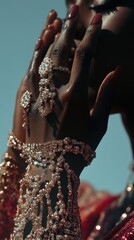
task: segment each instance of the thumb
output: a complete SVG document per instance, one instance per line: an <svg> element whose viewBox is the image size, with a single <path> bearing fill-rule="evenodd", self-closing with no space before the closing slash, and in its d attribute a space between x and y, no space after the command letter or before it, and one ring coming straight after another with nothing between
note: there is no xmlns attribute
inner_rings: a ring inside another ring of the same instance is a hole
<svg viewBox="0 0 134 240"><path fill-rule="evenodd" d="M109 115L111 110L114 97L115 91L114 81L118 81L121 71L122 68L119 66L113 71L108 74L103 81L98 91L95 104L91 112L90 111L91 117L92 117L96 118L102 122L108 120Z"/></svg>

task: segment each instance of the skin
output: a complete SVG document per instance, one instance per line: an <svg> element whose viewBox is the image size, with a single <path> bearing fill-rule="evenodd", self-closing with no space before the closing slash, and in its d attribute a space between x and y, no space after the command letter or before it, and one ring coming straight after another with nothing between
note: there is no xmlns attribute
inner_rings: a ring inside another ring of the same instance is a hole
<svg viewBox="0 0 134 240"><path fill-rule="evenodd" d="M111 113L121 113L122 122L129 136L132 149L132 153L134 157L134 119L132 110L133 108L134 81L134 74L133 70L134 60L134 44L133 46L134 38L134 5L131 1L127 1L127 6L117 8L118 10L116 13L108 15L103 15L103 20L102 29L96 50L96 52L90 68L91 79L89 83L89 105L91 109L96 97L97 91L102 81L108 72L114 69L119 64L122 68L117 81L115 81L113 85L114 89L114 97L113 99ZM93 0L89 1L83 0L67 0L66 3L69 10L73 4L78 4L80 7L79 25L78 23L76 38L81 40L81 34L83 34L88 24L94 14L94 11L88 9L88 5L96 4L104 2L101 0Z"/></svg>
<svg viewBox="0 0 134 240"><path fill-rule="evenodd" d="M61 20L57 18L57 14L54 10L54 12L50 12L47 19L43 29L36 44L32 59L31 60L30 64L26 73L23 79L22 80L16 96L16 102L14 111L13 124L13 128L12 128L15 135L21 142L25 143L26 141L26 131L27 130L22 127L23 121L23 113L22 109L20 105L21 98L23 94L27 89L28 91L29 83L30 81L31 83L31 79L35 79L38 73L38 68L37 68L41 62L47 50L49 45L51 44L54 39L55 35L61 30ZM13 150L15 149L8 148L8 152L11 157L17 161L21 162L20 154L19 151ZM33 93L35 97L36 91L36 87L32 90L34 91ZM51 30L53 32L51 35L51 40L50 38L50 34ZM36 70L34 67L35 63L36 65Z"/></svg>
<svg viewBox="0 0 134 240"><path fill-rule="evenodd" d="M109 36L109 32L119 37L120 40L125 38L126 28L129 32L129 23L132 28L133 10L126 8L120 8L118 13L103 17L102 29L108 29L108 36L107 33L104 39L102 30L97 38L98 42L92 53L91 59L88 66L90 66L90 72L88 82L89 87L88 92L88 107L89 105L92 109L97 95L97 105L100 101L97 92L99 93L99 96L108 95L109 92L114 92L112 99L112 111L123 113L123 118L125 117L125 123L129 129L129 120L128 122L126 113L132 104L133 84L131 73L131 64L126 68L125 62L129 60L132 64L131 58L126 57L127 52L122 51L121 44L117 45L119 47L114 48L116 45ZM53 12L49 14L48 18L35 49L31 63L19 89L16 100L16 105L14 113L13 130L14 134L23 142L42 142L54 139L52 127L43 119L36 115L33 119L30 119L31 131L30 139L22 127L23 117L22 108L20 108L20 99L22 95L27 89L31 91L36 101L38 97L38 83L39 81L38 68L49 47L53 41L56 34L60 32L61 22L57 17L57 13ZM75 26L72 25L72 30L70 30L70 26L67 21L62 33L60 37L55 37L55 45L57 49L61 48L61 50L66 49L66 41L70 38L70 49L74 40L66 32L71 31L76 34L72 35L74 39L77 35L77 39L82 40L82 45L79 41L77 52L82 52L83 46L85 47L86 42L83 37L85 30L91 21L94 12L88 10L88 1L79 0L74 2L79 5L79 14L78 14ZM81 136L76 135L77 131L82 126L87 126L82 119L77 126L79 128L75 129L75 133L72 133L72 126L69 133L72 137L84 140L86 140L84 137L88 130L89 134L88 139L90 145L95 149L98 145L101 139L105 133L107 128L107 123L109 111L111 111L110 104L106 105L107 113L105 118L102 113L100 129L96 128L99 133L97 137L95 132L92 133L92 125L87 127L81 132ZM115 61L117 52L115 50L119 49L121 54L123 52L124 58L122 57L124 64L122 63L123 68L119 70L117 76L113 77L116 81L102 81L111 70L114 70L117 65ZM68 115L64 115L60 118L62 123L57 129L56 138L64 137L66 134L65 127L69 130L67 126L72 124L63 124L62 120ZM69 66L68 58L64 58L56 54L53 56L55 65L62 65ZM19 153L11 149L7 149L10 155L17 159L19 158ZM69 10L72 6L72 2L68 1ZM133 44L125 44L126 49ZM103 104L108 102L104 96ZM71 54L71 49L64 54ZM127 41L132 41L133 39L127 37ZM98 114L96 108L92 111ZM109 54L110 49L112 49L112 54ZM62 87L62 90L69 91L63 87ZM40 130L38 132L38 126L41 126ZM106 51L103 45L107 46ZM76 108L78 105L71 105ZM76 121L72 120L75 126ZM49 55L54 54L49 51ZM122 41L117 41L117 43L124 42ZM131 142L134 142L131 136ZM62 80L63 76L59 76ZM98 124L94 123L94 127ZM102 68L98 69L100 65ZM125 18L123 17L125 12ZM95 76L97 72L98 76ZM34 79L38 79L35 82ZM103 116L104 120L105 124L103 122ZM36 127L35 121L37 125Z"/></svg>
<svg viewBox="0 0 134 240"><path fill-rule="evenodd" d="M104 16L103 17L102 31L100 37L97 49L92 66L91 66L90 70L92 82L90 80L89 87L89 98L94 100L97 90L101 83L105 75L109 71L115 68L116 64L121 66L121 70L119 75L117 81L114 81L113 88L115 89L114 96L112 104L112 113L121 113L122 122L127 133L130 141L132 152L134 158L134 122L133 105L134 83L134 74L133 70L134 58L134 48L133 44L134 40L134 11L133 7L129 8L125 7L119 7L117 13ZM76 4L79 4L81 9L81 15L79 21L83 23L83 28L78 27L78 32L82 33L87 23L88 15L92 16L93 12L88 10L86 1L83 0L79 1L72 1ZM119 199L118 204L123 210L124 200L127 194L125 190ZM67 0L69 9L73 2ZM76 36L80 41L80 33ZM105 222L109 221L108 216ZM103 1L93 1L94 3ZM110 238L109 234L106 239ZM115 212L115 220L117 214ZM131 193L130 194L130 200L131 198Z"/></svg>
<svg viewBox="0 0 134 240"><path fill-rule="evenodd" d="M57 88L59 101L62 107L59 107L56 103L54 116L44 117L42 118L38 110L38 96L35 103L32 108L29 118L30 122L30 134L27 138L26 141L31 143L36 141L37 143L51 141L55 139L62 139L67 136L77 140L87 142L94 150L97 147L107 128L107 124L111 103L112 94L108 87L108 83L114 79L118 73L118 71L110 73L107 77L104 82L107 83L100 90L98 94L97 100L91 115L89 115L88 100L88 67L91 61L94 52L96 47L96 41L100 32L101 24L91 26L89 24L88 30L85 34L81 43L75 52L71 73L70 77L67 81L67 84L62 84L63 79L67 78L66 73L57 73L58 78L56 80L61 82L61 86ZM71 48L74 36L72 35L75 31L76 22L78 21L78 15L74 18L66 21L65 26L62 31L60 36L48 50L45 57L49 57L53 60L55 67L60 65L64 66L69 67L69 57L71 52ZM77 164L77 170L76 168L75 161L70 162L71 168L79 175L84 167L84 166L81 160ZM32 91L38 83L40 78L36 78L36 82L28 79L29 85L29 91ZM84 49L91 54L83 54L83 49ZM106 88L109 93L109 99L107 97ZM104 108L104 100L105 102L107 98L107 103ZM52 117L53 125L52 127L50 123ZM31 173L33 175L34 168ZM93 28L92 32L89 31ZM89 135L86 133L89 132Z"/></svg>
<svg viewBox="0 0 134 240"><path fill-rule="evenodd" d="M72 46L74 39L74 35L77 30L76 27L79 20L79 12L73 19L67 20L61 34L57 35L61 27L61 22L57 17L56 11L49 14L47 22L35 48L31 62L27 72L22 82L17 94L16 103L14 114L13 131L16 136L23 142L37 143L51 141L54 139L61 139L67 136L88 143L95 150L107 130L107 124L113 96L113 91L111 88L111 82L113 83L120 73L119 69L111 72L104 80L99 89L95 104L91 114L89 114L88 98L89 66L90 65L95 51L101 28L101 22L97 25L91 26L89 25L81 43L76 49L74 54L72 68L70 77L66 75L66 73L57 72L56 81L61 83L59 88L57 90L60 103L62 107L56 106L56 115L57 121L53 120L53 127L51 124L50 119L46 117L42 118L39 113L38 108L38 95L39 97L38 87L39 79L38 68L45 56L51 57L56 67L60 65L68 67L70 66L69 58L72 53ZM28 89L32 94L35 101L31 109L29 117L30 126L29 131L22 128L23 116L22 108L20 106L20 101L22 94ZM75 160L71 167L75 170L77 175L80 174L84 166L81 160L76 168ZM9 148L8 151L10 155L19 160L19 152ZM66 78L66 84L61 82Z"/></svg>
<svg viewBox="0 0 134 240"><path fill-rule="evenodd" d="M55 80L58 85L57 89L58 93L58 99L60 105L56 104L54 116L51 115L47 117L41 117L38 110L39 92L39 88L38 86L40 78L38 73L38 69L44 57L51 57L55 66L61 66L70 67L69 59L72 54L72 45L73 45L76 28L79 16L79 10L75 17L67 20L60 35L58 33L61 27L61 21L57 18L57 14L54 12L49 14L48 20L44 30L42 32L35 49L31 63L18 91L16 102L13 126L13 132L22 142L29 143L43 143L57 139L62 139L68 136L79 141L83 141L90 145L93 150L95 150L106 132L109 114L111 110L111 106L114 93L111 86L117 79L120 72L119 68L109 73L105 78L100 86L92 112L89 112L88 86L89 80L89 68L95 51L101 28L102 22L101 20L97 25L89 24L82 40L78 47L76 48L74 53L71 71L69 76L64 72L56 72ZM22 127L23 119L23 113L20 104L21 96L27 89L31 92L34 99L34 103L31 106L29 117L29 121L30 125L25 131ZM69 154L65 157L71 168L75 173L78 177L85 166L82 156ZM32 166L28 175L39 175L45 170ZM21 160L18 152L9 148L8 150L10 155L14 157L17 161ZM62 178L62 182L65 187L65 191L67 190L65 180ZM48 178L49 176L49 169L48 171ZM53 198L52 201L56 201Z"/></svg>
<svg viewBox="0 0 134 240"><path fill-rule="evenodd" d="M54 139L61 139L67 136L90 144L91 148L95 150L103 137L107 129L108 118L111 110L115 94L115 90L114 86L122 72L120 68L115 69L116 65L109 74L105 73L105 77L102 73L103 80L98 85L98 81L94 88L92 81L93 74L89 73L89 67L93 68L92 64L96 55L98 42L101 36L101 22L98 24L93 26L88 24L91 22L91 16L83 15L83 10L86 10L85 5L79 0L80 12L73 19L67 20L59 37L55 37L61 29L61 21L57 17L56 13L54 12L49 15L45 28L42 33L36 46L31 63L18 91L15 110L13 128L14 133L22 142L31 143L38 143L50 141ZM51 57L55 66L64 66L69 67L70 65L69 61L75 36L79 38L78 29L75 27L81 25L84 20L84 26L79 45L76 48L74 55L70 78L64 73L57 73L57 81L61 82L60 87L57 88L59 100L62 108L56 105L56 115L57 121L53 122L55 125L51 126L50 119L46 117L42 118L39 113L38 108L38 99L39 95L38 88L38 84L40 79L38 73L38 68L44 57ZM27 89L32 92L35 102L32 106L29 117L30 126L29 127L29 131L22 129L23 117L22 109L20 107L20 100L22 95ZM66 156L71 168L79 176L84 167L83 159L80 157ZM19 160L19 153L16 153L13 149L8 149L10 155ZM40 170L33 167L30 173L31 175L40 174ZM93 106L91 98L90 99L91 90L91 85L93 90L93 96L96 100ZM93 107L91 112L89 114L89 105ZM63 79L66 79L66 84L62 83ZM83 17L83 21L78 19ZM90 88L88 93L88 84ZM85 33L85 27L87 30Z"/></svg>
<svg viewBox="0 0 134 240"><path fill-rule="evenodd" d="M109 29L106 32L106 36L103 36L104 30L100 34L97 47L93 55L92 62L90 62L90 71L89 84L88 97L89 101L88 104L92 109L97 93L98 89L102 81L111 70L115 70L117 65L123 65L122 71L118 75L118 81L114 81L114 97L112 101L112 112L119 112L123 113L123 117L128 111L128 107L131 110L133 90L133 80L132 66L132 62L133 54L130 55L130 51L128 51L128 47L131 48L133 40L133 37L128 38L126 31L130 32L133 26L133 19L134 15L132 9L121 7L118 12L109 16L103 16L103 20L102 29ZM23 142L27 141L26 140L26 133L22 126L23 119L22 114L22 110L20 107L20 99L22 95L29 86L28 86L32 79L36 78L37 74L38 67L42 60L45 52L49 44L53 41L55 35L59 32L61 27L61 23L59 19L56 19L58 15L54 12L49 14L46 24L44 27L45 31L43 31L40 37L41 41L39 39L38 45L44 45L45 50L42 56L42 52L41 47L40 51L35 51L31 63L18 91L16 101L16 105L14 113L13 130L14 134ZM77 21L77 27L74 38L81 40L85 31L91 20L94 15L94 12L88 9L89 1L80 0L74 1L67 0L69 10L74 2L79 5L79 15ZM35 87L31 86L31 90L36 98L38 94L37 88L38 90L37 83ZM119 58L124 62L121 64L115 60L118 59L117 55L122 57ZM52 39L50 36L51 34L50 29L47 29L48 24L51 29L53 33ZM9 148L9 153L15 157L13 151ZM125 44L125 51L124 48L124 44L121 45L122 41L124 43L126 40L128 44ZM111 41L118 36L118 41ZM111 39L111 34L115 36ZM129 57L127 57L127 53L129 53ZM51 39L51 42L47 40ZM129 71L127 70L129 65ZM94 1L91 2L93 5ZM67 39L63 39L64 41ZM36 64L36 68L34 67Z"/></svg>
<svg viewBox="0 0 134 240"><path fill-rule="evenodd" d="M121 113L127 111L128 106L132 107L133 92L132 90L134 86L134 81L132 80L134 76L133 69L133 63L134 53L133 49L134 35L134 11L132 5L131 8L127 7L118 7L118 12L107 15L103 15L103 19L102 30L100 36L99 41L94 58L92 63L91 70L91 79L89 85L89 97L94 99L96 93L102 81L108 72L115 69L115 67L119 65L123 67L123 72L118 80L115 84L115 91L116 89L115 97L113 103L113 112L119 112ZM79 0L73 1L67 0L67 5L69 10L73 4L78 4L80 7L80 11L79 22L77 30L76 38L80 40L87 26L95 14L93 10L89 10L87 6L94 4L102 3L102 0L93 0L89 1L83 0ZM129 7L129 0L128 5Z"/></svg>
<svg viewBox="0 0 134 240"><path fill-rule="evenodd" d="M61 35L56 40L52 50L47 53L49 46L53 41L56 34L60 31L61 25L61 21L57 18L57 14L54 12L50 13L43 31L39 39L38 44L35 49L31 63L25 76L18 91L14 116L13 129L14 134L23 142L27 141L32 142L42 142L50 140L56 137L53 134L53 130L47 122L44 125L44 119L37 116L30 119L30 123L31 127L30 132L31 133L30 138L22 127L23 118L22 114L22 110L20 107L20 98L26 89L30 90L37 101L38 97L38 83L39 81L38 68L42 60L46 53L53 58L55 65L60 65L69 66L68 59L71 53L71 47L73 43L73 39L77 37L77 41L79 38L78 51L82 52L87 43L83 37L86 29L94 16L94 12L88 9L89 1L79 0L75 2L79 7L79 12L74 26L69 25L69 21L66 22ZM97 95L97 92L101 93L103 88L105 93L106 84L100 86L102 81L111 70L114 71L116 67L121 64L114 61L119 53L124 53L120 45L119 52L117 51L118 47L115 48L116 45L113 39L116 35L120 37L125 36L123 35L128 28L128 24L133 17L133 10L126 8L120 8L118 13L103 17L102 29L97 38L97 43L92 52L90 57L90 61L88 67L90 66L90 72L88 82L89 87L88 94L88 105L92 108ZM118 81L108 81L113 84L108 88L114 88L110 92L114 91L114 97L112 97L112 111L119 112L123 110L125 112L131 98L130 89L132 89L128 83L129 79L126 70L124 66L123 68L118 74ZM90 140L88 141L95 150L106 130L106 124L101 124L100 132L103 132L102 136L93 140L93 144ZM65 128L62 123L57 129L56 136L57 138L64 137L66 134ZM67 58L59 56L53 48L61 49L61 52L64 52ZM85 140L83 136L86 135L88 128L90 133L92 128L89 126L82 131L82 140ZM72 133L72 128L70 134L75 138L81 139L76 133ZM68 1L67 2L69 10L74 2L74 1ZM69 92L64 86L59 90ZM83 125L83 120L79 124L79 130ZM93 133L89 135L87 139L92 139ZM127 91L129 85L129 95L125 94ZM102 36L107 28L106 36ZM39 125L43 131L37 130ZM70 43L68 50L66 42ZM124 61L128 59L125 54ZM58 77L61 79L64 77L59 75ZM14 155L11 151L9 148L9 153ZM34 125L35 120L38 126ZM111 34L114 34L113 38L111 38ZM61 119L66 119L62 115ZM74 132L78 132L76 128ZM109 55L110 49L112 49L110 54ZM124 12L126 17L124 19ZM116 20L121 19L120 22ZM62 131L65 134L61 134ZM73 36L72 32L75 33ZM98 112L94 110L93 112Z"/></svg>
<svg viewBox="0 0 134 240"><path fill-rule="evenodd" d="M89 24L94 16L94 12L87 9L87 2L80 0L75 2L80 6L79 13L75 19L67 21L60 36L57 36L61 29L61 21L57 16L56 12L51 12L48 17L47 21L36 45L31 62L18 90L14 112L13 127L13 131L16 137L21 141L25 143L40 142L50 141L54 139L61 139L68 136L87 143L95 150L103 137L107 129L108 118L111 110L112 104L114 110L122 112L126 108L123 107L129 105L130 101L126 101L131 94L126 95L126 89L131 90L132 78L128 78L128 73L125 69L125 64L131 61L134 55L127 57L127 50L132 47L133 39L126 34L126 28L128 32L132 27L133 11L129 9L120 8L120 13L125 22L121 21L118 27L117 22L115 16L103 17L103 22L102 29L107 29L112 32L115 38L116 33L121 39L128 42L124 52L124 46L123 41L119 41L120 53L111 40L111 34L109 38L109 31L105 36L100 32L101 24L92 27L92 32ZM67 83L62 85L57 89L59 94L59 99L63 109L56 108L56 113L58 118L58 122L55 133L53 128L47 119L40 116L37 107L39 93L38 88L39 77L38 72L38 68L44 57L48 56L52 58L56 66L62 65L70 68L69 58L73 51L71 47L77 37L78 46L75 51L73 65L70 78L60 73L57 74L57 80L61 82L63 79L67 79ZM26 129L22 128L23 118L23 112L20 106L20 101L23 94L27 89L32 92L33 96L36 101L31 110L30 117L30 135ZM74 172L79 176L84 167L83 159L68 155L67 159ZM17 161L21 163L19 171L22 178L25 171L25 165L21 159L18 151L9 148L8 153ZM133 121L130 110L130 117L123 115L123 120L129 135L133 127ZM120 62L114 62L116 59L116 54L127 60L123 62L123 74L120 68L116 69ZM110 52L109 45L112 53L108 55L109 61L105 61L104 55ZM112 96L119 96L120 89L122 91L120 97L120 103ZM33 168L30 175L40 172ZM122 109L121 103L124 96L126 96ZM111 24L111 20L116 23L116 28ZM96 67L96 71L94 71L94 63L97 62ZM93 108L89 115L89 106ZM64 53L64 57L58 53L60 52ZM134 144L133 137L133 133L131 140ZM70 9L72 3L68 3ZM104 52L104 48L107 44L107 48ZM128 28L131 19L130 29ZM119 76L121 76L121 80L119 82ZM56 50L60 48L61 52ZM89 66L91 70L89 75ZM131 77L131 71L128 72ZM123 18L125 13L126 19ZM101 65L101 69L97 68ZM97 77L95 73L99 73ZM122 85L122 77L124 77Z"/></svg>

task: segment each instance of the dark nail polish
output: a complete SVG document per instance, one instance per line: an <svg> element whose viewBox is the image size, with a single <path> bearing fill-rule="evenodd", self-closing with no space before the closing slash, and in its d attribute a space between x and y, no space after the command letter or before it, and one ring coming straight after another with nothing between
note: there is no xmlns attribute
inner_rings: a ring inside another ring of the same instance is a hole
<svg viewBox="0 0 134 240"><path fill-rule="evenodd" d="M50 14L56 10L52 9L49 13Z"/></svg>
<svg viewBox="0 0 134 240"><path fill-rule="evenodd" d="M96 25L101 23L102 19L102 14L99 14L99 13L95 15L91 22L91 24Z"/></svg>
<svg viewBox="0 0 134 240"><path fill-rule="evenodd" d="M79 10L79 6L77 5L73 5L68 16L68 19L72 19L73 18L77 15Z"/></svg>

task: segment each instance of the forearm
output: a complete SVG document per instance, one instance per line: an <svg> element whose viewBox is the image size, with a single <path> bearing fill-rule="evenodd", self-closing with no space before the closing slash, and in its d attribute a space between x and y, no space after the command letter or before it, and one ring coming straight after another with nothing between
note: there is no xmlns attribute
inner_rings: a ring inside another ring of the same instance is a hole
<svg viewBox="0 0 134 240"><path fill-rule="evenodd" d="M15 229L12 238L16 237L20 240L25 234L25 237L44 239L50 239L57 236L60 240L64 236L67 240L82 239L81 232L81 228L77 198L77 194L79 183L79 178L71 168L66 159L66 154L71 153L72 155L82 155L85 165L91 161L94 155L89 146L83 143L79 143L74 140L67 139L54 141L43 144L29 144L25 145L22 151L22 155L27 158L28 167L25 176L21 182L20 192L20 196L18 204L17 216L15 220ZM22 223L20 227L20 222Z"/></svg>

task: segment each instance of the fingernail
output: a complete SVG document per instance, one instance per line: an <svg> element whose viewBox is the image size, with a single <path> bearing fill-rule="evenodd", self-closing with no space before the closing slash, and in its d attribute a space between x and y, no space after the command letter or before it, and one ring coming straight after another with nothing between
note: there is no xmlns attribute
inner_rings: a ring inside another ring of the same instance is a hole
<svg viewBox="0 0 134 240"><path fill-rule="evenodd" d="M52 9L49 13L50 14L56 10Z"/></svg>
<svg viewBox="0 0 134 240"><path fill-rule="evenodd" d="M73 5L68 16L68 20L69 19L76 18L74 17L78 14L79 8L79 6L75 4L76 5Z"/></svg>
<svg viewBox="0 0 134 240"><path fill-rule="evenodd" d="M93 19L92 18L91 24L96 25L101 23L102 19L102 14L96 14Z"/></svg>
<svg viewBox="0 0 134 240"><path fill-rule="evenodd" d="M42 40L40 37L37 42L35 47L35 51L39 50L40 46L41 46Z"/></svg>

